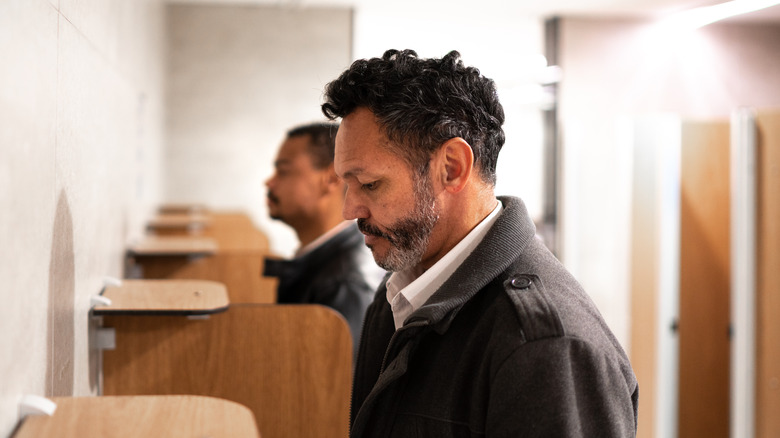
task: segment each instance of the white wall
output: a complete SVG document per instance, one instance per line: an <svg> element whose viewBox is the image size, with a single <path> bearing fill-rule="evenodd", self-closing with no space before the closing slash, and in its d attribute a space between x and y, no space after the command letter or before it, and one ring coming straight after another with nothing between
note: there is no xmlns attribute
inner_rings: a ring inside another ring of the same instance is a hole
<svg viewBox="0 0 780 438"><path fill-rule="evenodd" d="M727 120L732 109L739 106L776 107L780 102L780 26L754 23L721 23L708 26L687 34L675 34L659 29L655 23L632 20L581 18L566 17L561 22L561 64L564 76L560 91L560 113L563 147L562 259L590 293L620 340L626 346L630 328L629 295L629 275L630 209L626 199L631 182L629 152L620 141L619 120L624 117L663 113L674 114L686 119L717 118Z"/></svg>
<svg viewBox="0 0 780 438"><path fill-rule="evenodd" d="M162 40L163 10L156 0L5 0L0 3L0 129L0 279L0 300L0 437L9 434L17 422L17 404L23 393L44 396L92 394L95 382L88 342L89 297L100 292L104 276L121 277L126 241L141 232L142 218L159 197L162 126Z"/></svg>
<svg viewBox="0 0 780 438"><path fill-rule="evenodd" d="M168 7L168 79L166 198L169 202L196 202L220 209L238 209L249 213L256 225L268 235L274 252L290 256L298 245L297 237L287 225L268 219L264 181L272 175L274 157L288 129L298 124L325 120L320 110L322 91L327 82L334 79L350 62L351 10L239 5L201 5L173 4Z"/></svg>

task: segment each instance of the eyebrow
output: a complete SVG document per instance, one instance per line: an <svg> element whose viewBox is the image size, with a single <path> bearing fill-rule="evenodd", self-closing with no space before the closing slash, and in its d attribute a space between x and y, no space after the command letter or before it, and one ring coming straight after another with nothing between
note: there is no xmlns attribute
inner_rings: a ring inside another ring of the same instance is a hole
<svg viewBox="0 0 780 438"><path fill-rule="evenodd" d="M353 178L357 179L359 175L360 176L367 176L370 178L378 178L379 176L374 173L368 171L362 167L357 167L349 170L345 172L341 177L342 179Z"/></svg>
<svg viewBox="0 0 780 438"><path fill-rule="evenodd" d="M357 168L359 169L352 169L348 171L343 174L342 178L355 177L356 175L357 174L362 173L364 172L362 168Z"/></svg>

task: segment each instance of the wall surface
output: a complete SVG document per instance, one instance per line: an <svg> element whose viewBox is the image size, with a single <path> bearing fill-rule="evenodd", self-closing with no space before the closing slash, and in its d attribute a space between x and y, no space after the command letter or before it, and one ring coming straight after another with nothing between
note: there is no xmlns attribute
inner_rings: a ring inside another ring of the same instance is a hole
<svg viewBox="0 0 780 438"><path fill-rule="evenodd" d="M298 244L294 233L285 224L268 219L264 181L272 175L274 158L287 130L298 124L325 120L320 110L322 91L326 83L336 78L350 61L351 29L351 11L347 9L288 8L269 6L171 4L168 8L168 79L166 201L203 203L213 208L238 209L248 212L257 226L269 236L273 251L290 256Z"/></svg>
<svg viewBox="0 0 780 438"><path fill-rule="evenodd" d="M560 115L563 147L563 234L563 261L583 283L620 339L628 339L632 329L629 314L630 280L631 204L654 200L631 199L631 163L630 142L623 142L620 130L626 119L663 114L674 115L684 120L728 120L731 111L738 107L777 107L780 103L780 25L752 23L716 23L691 32L675 32L652 23L632 20L567 18L561 21L561 65L564 77L560 91ZM642 430L642 424L652 424L654 419L643 417L640 400L640 436L653 436ZM637 326L636 330L647 330L652 328Z"/></svg>
<svg viewBox="0 0 780 438"><path fill-rule="evenodd" d="M670 33L652 23L629 20L566 18L561 21L561 64L564 76L559 95L563 150L562 256L566 264L583 283L594 298L620 339L628 339L628 243L630 239L629 203L630 199L630 155L621 145L619 128L621 118L642 115L668 113L688 119L728 119L731 110L739 106L772 107L780 103L780 26L764 24L714 24L690 33Z"/></svg>
<svg viewBox="0 0 780 438"><path fill-rule="evenodd" d="M0 292L0 423L0 436L8 436L17 422L18 402L24 393L42 396L87 395L95 391L94 356L89 353L88 314L90 296L101 292L104 276L122 277L124 248L128 240L141 233L141 221L159 197L162 138L162 47L164 11L157 0L7 0L0 2L0 154L0 277L4 280Z"/></svg>

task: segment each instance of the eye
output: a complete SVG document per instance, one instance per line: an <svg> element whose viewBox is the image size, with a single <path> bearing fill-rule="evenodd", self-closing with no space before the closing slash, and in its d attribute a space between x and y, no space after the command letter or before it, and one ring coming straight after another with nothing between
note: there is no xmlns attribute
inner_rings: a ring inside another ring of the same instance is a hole
<svg viewBox="0 0 780 438"><path fill-rule="evenodd" d="M291 171L290 167L284 164L278 164L275 168L275 172L277 176L282 177L290 174L292 172Z"/></svg>
<svg viewBox="0 0 780 438"><path fill-rule="evenodd" d="M375 190L376 189L378 185L378 181L372 181L374 182L363 183L361 186L364 190L371 191Z"/></svg>

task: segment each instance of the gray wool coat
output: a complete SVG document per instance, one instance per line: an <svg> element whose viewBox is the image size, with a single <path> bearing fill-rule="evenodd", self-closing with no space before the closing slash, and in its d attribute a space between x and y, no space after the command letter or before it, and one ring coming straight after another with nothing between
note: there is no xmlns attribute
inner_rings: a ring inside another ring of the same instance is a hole
<svg viewBox="0 0 780 438"><path fill-rule="evenodd" d="M556 258L535 237L535 228L520 198L500 197L504 210L479 246L421 308L408 317L403 327L396 331L383 282L367 311L355 370L351 413L351 437L627 437L636 435L638 384L627 357L587 294Z"/></svg>

